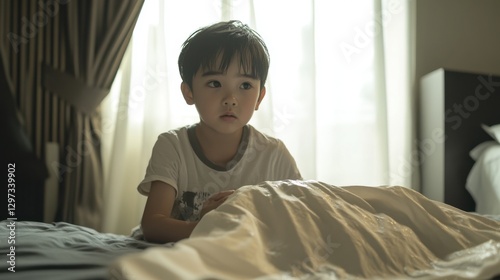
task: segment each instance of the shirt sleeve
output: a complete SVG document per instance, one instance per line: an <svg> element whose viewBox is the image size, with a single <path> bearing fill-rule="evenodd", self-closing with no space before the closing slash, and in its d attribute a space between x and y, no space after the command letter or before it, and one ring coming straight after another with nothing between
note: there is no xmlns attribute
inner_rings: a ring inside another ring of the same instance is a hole
<svg viewBox="0 0 500 280"><path fill-rule="evenodd" d="M180 147L178 138L174 134L164 133L159 136L152 150L152 154L147 167L145 176L137 188L139 192L144 195L148 195L151 187L151 182L156 181L162 181L172 186L176 191L176 197L178 192L178 185L177 185L179 173L180 161Z"/></svg>
<svg viewBox="0 0 500 280"><path fill-rule="evenodd" d="M301 174L296 164L295 160L285 145L281 140L278 140L278 145L276 149L278 153L276 158L275 167L276 168L275 173L278 177L277 180L284 180L288 179L295 180L302 180Z"/></svg>

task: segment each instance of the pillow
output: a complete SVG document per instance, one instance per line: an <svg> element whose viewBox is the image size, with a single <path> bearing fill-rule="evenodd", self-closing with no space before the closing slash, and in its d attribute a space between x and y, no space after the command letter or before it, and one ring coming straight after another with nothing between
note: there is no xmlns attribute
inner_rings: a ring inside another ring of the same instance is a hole
<svg viewBox="0 0 500 280"><path fill-rule="evenodd" d="M491 126L488 126L484 124L481 124L481 126L485 132L489 135L498 143L500 143L500 124L495 125Z"/></svg>
<svg viewBox="0 0 500 280"><path fill-rule="evenodd" d="M487 141L478 145L470 151L469 155L476 161L477 161L483 152L489 148L489 147L498 145L498 142L494 141Z"/></svg>

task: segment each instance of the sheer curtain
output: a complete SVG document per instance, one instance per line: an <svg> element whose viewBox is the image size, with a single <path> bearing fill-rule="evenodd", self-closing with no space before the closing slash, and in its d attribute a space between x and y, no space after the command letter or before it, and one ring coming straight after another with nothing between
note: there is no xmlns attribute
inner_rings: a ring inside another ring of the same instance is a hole
<svg viewBox="0 0 500 280"><path fill-rule="evenodd" d="M177 67L177 59L182 42L197 28L222 20L239 19L258 31L267 43L271 56L271 64L267 85L267 95L251 122L259 130L282 139L295 158L304 178L319 180L335 185L401 185L418 189L417 163L414 157L414 115L412 85L412 2L408 0L294 1L237 0L233 1L146 1L138 21L133 38L110 94L103 103L103 156L106 187L104 222L103 230L127 234L140 220L145 200L135 189L143 177L154 143L161 132L199 121L195 107L186 105L180 92L180 79Z"/></svg>

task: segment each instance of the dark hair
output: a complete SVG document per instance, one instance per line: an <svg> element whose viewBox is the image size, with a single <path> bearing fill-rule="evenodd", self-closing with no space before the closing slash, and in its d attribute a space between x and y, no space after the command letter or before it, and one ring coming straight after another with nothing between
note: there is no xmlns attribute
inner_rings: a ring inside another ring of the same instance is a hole
<svg viewBox="0 0 500 280"><path fill-rule="evenodd" d="M188 39L183 43L181 52L178 61L179 70L182 80L192 88L192 80L199 69L213 69L216 65L218 56L222 55L218 71L226 71L233 57L238 54L240 58L240 65L245 72L250 75L255 77L261 81L261 89L263 88L267 77L270 59L268 50L263 40L259 34L246 25L236 20L221 22L205 27L201 28L190 35Z"/></svg>

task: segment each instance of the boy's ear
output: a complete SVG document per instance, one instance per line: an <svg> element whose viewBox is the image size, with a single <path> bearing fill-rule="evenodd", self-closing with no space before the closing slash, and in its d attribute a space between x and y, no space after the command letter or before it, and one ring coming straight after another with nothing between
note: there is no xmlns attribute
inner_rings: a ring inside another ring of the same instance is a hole
<svg viewBox="0 0 500 280"><path fill-rule="evenodd" d="M194 100L192 91L190 87L187 83L183 82L181 84L181 91L185 100L188 105L192 105L194 104Z"/></svg>
<svg viewBox="0 0 500 280"><path fill-rule="evenodd" d="M263 87L260 92L255 108L255 110L258 110L260 104L266 93L266 89L267 88Z"/></svg>

